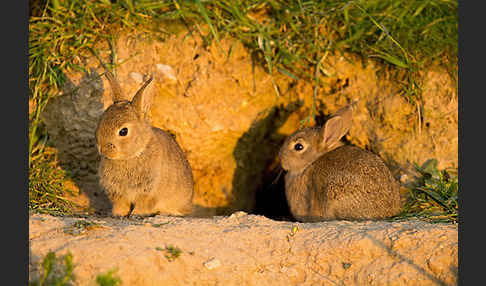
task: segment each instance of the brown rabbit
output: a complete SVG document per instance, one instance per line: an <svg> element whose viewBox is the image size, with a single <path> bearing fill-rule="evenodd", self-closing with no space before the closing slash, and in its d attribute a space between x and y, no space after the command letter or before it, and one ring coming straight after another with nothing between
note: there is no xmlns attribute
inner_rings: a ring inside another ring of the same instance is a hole
<svg viewBox="0 0 486 286"><path fill-rule="evenodd" d="M280 150L281 165L287 172L285 179L285 194L292 214L298 221L307 222L340 219L356 220L365 219L380 219L396 215L400 212L401 207L398 183L382 160L377 155L354 146L344 145L340 140L347 132L351 125L353 107L351 105L337 111L322 127L315 127L305 128L294 133L286 139Z"/></svg>
<svg viewBox="0 0 486 286"><path fill-rule="evenodd" d="M97 147L101 157L99 172L100 183L106 192L112 203L112 214L116 216L127 216L131 214L144 215L162 214L169 215L187 215L192 213L193 209L192 201L193 195L193 177L191 168L182 150L170 134L158 128L151 126L147 114L152 101L153 93L143 93L146 87L152 79L147 80L135 95L131 101L124 100L120 86L112 74L107 71L106 76L112 88L112 96L113 104L104 111L98 124L96 132Z"/></svg>

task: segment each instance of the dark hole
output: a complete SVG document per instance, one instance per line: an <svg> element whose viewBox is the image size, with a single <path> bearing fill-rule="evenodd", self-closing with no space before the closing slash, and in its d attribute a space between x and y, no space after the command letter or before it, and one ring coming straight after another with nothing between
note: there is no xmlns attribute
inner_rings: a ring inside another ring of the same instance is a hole
<svg viewBox="0 0 486 286"><path fill-rule="evenodd" d="M253 214L262 215L273 220L284 221L296 221L291 214L287 202L285 195L285 179L284 181L285 171L278 177L279 170L276 170L265 176L263 187L257 190L255 199L256 201L255 208Z"/></svg>
<svg viewBox="0 0 486 286"><path fill-rule="evenodd" d="M199 59L199 56L201 55L197 54L193 57L193 60L196 60L198 57Z"/></svg>
<svg viewBox="0 0 486 286"><path fill-rule="evenodd" d="M286 137L284 134L279 134L278 130L286 121L288 117L302 106L302 102L295 102L287 106L274 107L265 117L254 122L249 130L239 139L233 155L237 161L243 162L243 166L259 165L258 170L250 170L247 168L237 168L234 177L234 186L240 187L243 179L243 185L254 184L254 203L251 213L257 215L261 215L273 220L288 221L295 221L290 212L285 195L285 173L281 167L278 158L278 152ZM258 153L262 155L257 158L252 158L248 154ZM255 176L248 176L248 172L254 172Z"/></svg>

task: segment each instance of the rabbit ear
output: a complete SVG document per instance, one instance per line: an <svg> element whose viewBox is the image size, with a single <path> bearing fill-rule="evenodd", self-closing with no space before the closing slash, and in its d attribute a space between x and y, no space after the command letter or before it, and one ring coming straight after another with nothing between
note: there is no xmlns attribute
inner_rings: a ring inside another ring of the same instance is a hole
<svg viewBox="0 0 486 286"><path fill-rule="evenodd" d="M153 97L153 93L149 92L150 93L144 93L145 88L148 86L153 79L152 75L140 88L137 92L133 98L131 102L139 114L140 118L145 118L146 115L152 103Z"/></svg>
<svg viewBox="0 0 486 286"><path fill-rule="evenodd" d="M351 126L352 120L353 111L353 107L355 103L354 103L347 106L345 107L340 109L333 114L332 117L336 116L340 116L342 119L341 133L339 137L342 138L349 130Z"/></svg>
<svg viewBox="0 0 486 286"><path fill-rule="evenodd" d="M110 71L106 71L105 74L105 75L109 82L112 90L112 95L111 93L112 101L115 102L125 100L124 96L123 95L122 90L118 82Z"/></svg>
<svg viewBox="0 0 486 286"><path fill-rule="evenodd" d="M340 140L342 136L342 131L343 121L341 116L337 116L330 118L325 124L322 131L322 137L321 146L323 147L327 147L332 145Z"/></svg>
<svg viewBox="0 0 486 286"><path fill-rule="evenodd" d="M339 141L349 130L351 126L352 118L353 104L348 106L340 109L334 113L331 117L325 124L323 128L322 141L321 143L322 147L328 147L333 145Z"/></svg>

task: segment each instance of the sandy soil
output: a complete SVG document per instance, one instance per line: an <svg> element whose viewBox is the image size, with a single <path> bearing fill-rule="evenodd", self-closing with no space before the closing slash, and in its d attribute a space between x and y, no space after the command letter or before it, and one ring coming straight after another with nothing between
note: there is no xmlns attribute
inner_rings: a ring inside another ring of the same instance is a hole
<svg viewBox="0 0 486 286"><path fill-rule="evenodd" d="M458 226L449 224L432 224L415 219L401 222L377 221L352 222L346 221L334 221L315 223L301 223L271 220L266 217L237 212L229 216L220 216L209 218L182 218L162 216L124 219L95 217L78 218L31 214L29 218L30 255L29 268L30 281L40 278L42 259L50 250L61 256L69 252L73 255L74 269L77 285L95 285L96 275L114 269L124 285L443 285L457 285L458 265ZM171 246L181 249L180 256L171 260L166 248ZM78 221L92 222L91 228L82 227Z"/></svg>

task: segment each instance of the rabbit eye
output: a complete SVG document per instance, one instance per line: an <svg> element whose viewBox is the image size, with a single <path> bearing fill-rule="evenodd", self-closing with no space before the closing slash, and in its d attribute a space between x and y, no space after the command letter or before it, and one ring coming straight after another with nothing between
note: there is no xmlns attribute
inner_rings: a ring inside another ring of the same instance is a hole
<svg viewBox="0 0 486 286"><path fill-rule="evenodd" d="M294 145L294 149L297 151L300 151L304 149L304 146L300 143L298 143Z"/></svg>
<svg viewBox="0 0 486 286"><path fill-rule="evenodd" d="M119 135L122 136L126 136L128 134L128 130L125 126L125 128L123 128L119 131Z"/></svg>

